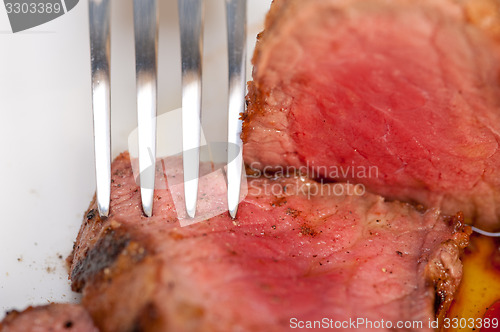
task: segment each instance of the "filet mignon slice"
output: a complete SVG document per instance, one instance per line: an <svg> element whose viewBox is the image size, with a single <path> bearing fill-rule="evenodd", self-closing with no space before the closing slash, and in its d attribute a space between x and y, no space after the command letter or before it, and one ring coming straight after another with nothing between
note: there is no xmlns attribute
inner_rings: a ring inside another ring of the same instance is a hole
<svg viewBox="0 0 500 332"><path fill-rule="evenodd" d="M253 80L250 84L243 133L245 162L255 170L281 171L284 167L307 168L310 177L364 184L371 191L389 198L436 207L449 214L463 211L467 221L490 230L500 229L500 29L499 0L470 1L436 0L275 0L267 17L264 32L259 36L253 60Z"/></svg>
<svg viewBox="0 0 500 332"><path fill-rule="evenodd" d="M0 331L3 332L83 332L98 332L89 314L81 305L73 304L53 304L35 307L30 307L21 312L11 310L0 324Z"/></svg>
<svg viewBox="0 0 500 332"><path fill-rule="evenodd" d="M468 244L469 229L461 226L460 216L446 219L436 210L418 211L411 205L397 202L385 202L382 197L367 193L361 195L352 185L338 184L333 188L302 178L254 178L249 181L249 193L240 206L237 220L230 219L227 212L208 220L180 228L169 189L156 189L153 217L147 218L142 214L139 191L133 175L128 154L122 154L112 164L111 215L106 219L99 218L94 201L89 207L70 258L72 288L83 293L83 302L101 331L288 331L295 320L313 320L325 318L340 321L359 318L375 321L423 321L422 331L430 330L427 320L445 312L461 279L460 251ZM215 188L201 178L199 198L219 194L223 200L226 191ZM160 187L166 181L162 172L157 172L156 184Z"/></svg>

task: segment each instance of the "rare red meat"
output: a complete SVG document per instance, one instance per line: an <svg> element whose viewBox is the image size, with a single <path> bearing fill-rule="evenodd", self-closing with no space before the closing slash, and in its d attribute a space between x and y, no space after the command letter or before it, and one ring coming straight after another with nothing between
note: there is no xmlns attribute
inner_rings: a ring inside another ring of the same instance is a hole
<svg viewBox="0 0 500 332"><path fill-rule="evenodd" d="M249 194L240 206L237 220L231 220L227 212L203 222L180 228L169 189L156 189L153 217L147 218L142 214L139 191L133 176L128 154L122 154L112 165L111 215L106 219L99 218L94 201L88 210L70 259L73 289L83 292L83 302L101 331L286 331L301 321L310 321L324 318L342 322L358 318L374 321L423 321L423 331L429 331L428 320L445 311L461 278L460 251L468 242L468 231L460 226L460 218L445 218L436 210L420 213L410 205L397 202L385 202L382 197L367 193L363 195L349 184L323 185L302 178L252 179L249 184ZM208 197L224 199L226 191L201 178L199 199ZM157 183L159 187L166 182L162 172L158 172Z"/></svg>
<svg viewBox="0 0 500 332"><path fill-rule="evenodd" d="M260 35L253 60L254 65L253 80L249 85L248 104L243 133L245 162L255 170L267 169L277 171L286 166L307 167L310 176L364 184L370 190L388 198L420 203L427 207L439 207L446 213L464 212L467 219L487 229L500 228L500 43L500 9L498 0L465 1L439 0L275 0L267 18L264 32Z"/></svg>

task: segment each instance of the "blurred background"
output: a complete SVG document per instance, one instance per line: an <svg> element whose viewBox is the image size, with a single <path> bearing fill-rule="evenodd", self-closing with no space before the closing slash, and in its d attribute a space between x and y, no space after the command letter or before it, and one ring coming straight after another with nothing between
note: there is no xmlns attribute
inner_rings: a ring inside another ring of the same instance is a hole
<svg viewBox="0 0 500 332"><path fill-rule="evenodd" d="M0 320L6 310L23 309L29 305L78 301L79 295L71 292L67 275L65 260L70 253L83 216L95 191L93 155L89 41L88 36L88 3L82 0L75 8L55 20L23 32L12 34L4 5L0 3L0 172L1 176L0 209ZM132 1L114 0L112 4L111 52L112 114L112 157L127 149L127 136L136 126L135 72L132 9ZM203 128L208 142L226 141L227 73L227 59L224 0L205 0L203 106ZM159 115L181 107L180 54L177 9L177 0L160 0L158 109ZM247 80L251 72L250 61L257 35L262 29L265 15L272 0L248 0L248 57Z"/></svg>

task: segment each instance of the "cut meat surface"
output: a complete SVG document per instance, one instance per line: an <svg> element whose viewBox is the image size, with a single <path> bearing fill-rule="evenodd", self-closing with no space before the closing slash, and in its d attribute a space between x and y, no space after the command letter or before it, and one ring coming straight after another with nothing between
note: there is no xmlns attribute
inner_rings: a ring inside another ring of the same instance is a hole
<svg viewBox="0 0 500 332"><path fill-rule="evenodd" d="M279 171L288 165L297 169L308 169L309 176L337 181L366 184L367 189L388 198L422 204L426 207L438 207L445 213L452 214L463 211L467 220L489 230L500 229L500 46L499 41L500 27L499 2L495 0L468 1L436 0L275 0L267 18L264 32L259 36L253 60L253 81L249 85L248 103L243 132L245 162L256 171L268 170Z"/></svg>
<svg viewBox="0 0 500 332"><path fill-rule="evenodd" d="M35 307L30 307L21 312L15 311L10 311L1 323L0 321L0 331L3 332L98 332L89 314L81 305L73 304L52 304L48 305Z"/></svg>
<svg viewBox="0 0 500 332"><path fill-rule="evenodd" d="M446 310L461 279L460 251L468 244L469 229L461 226L461 217L445 218L436 210L421 212L406 203L386 202L379 196L359 192L350 184L323 185L303 178L254 178L249 181L249 193L240 206L237 220L231 220L227 213L187 227L180 227L168 188L155 190L153 218L144 217L141 210L140 193L134 180L128 154L122 154L112 164L111 215L106 219L99 218L94 201L87 212L70 258L72 287L83 294L83 303L100 329L105 331L288 331L297 323L325 319L340 321L358 318L374 321L422 321L422 331L429 330L428 321ZM219 195L224 199L225 191L215 188L200 178L200 197ZM165 179L162 172L157 172L157 182L160 188ZM371 330L362 324L358 330Z"/></svg>

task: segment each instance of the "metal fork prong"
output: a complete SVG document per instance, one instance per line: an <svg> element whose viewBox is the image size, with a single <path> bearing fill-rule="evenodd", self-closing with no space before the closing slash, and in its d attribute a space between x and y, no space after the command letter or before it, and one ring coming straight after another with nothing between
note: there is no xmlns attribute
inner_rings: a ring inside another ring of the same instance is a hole
<svg viewBox="0 0 500 332"><path fill-rule="evenodd" d="M201 104L203 37L203 0L178 0L180 29L182 74L182 116L183 160L184 184L185 203L186 211L189 217L195 218L198 191L199 161L199 155L201 124Z"/></svg>
<svg viewBox="0 0 500 332"><path fill-rule="evenodd" d="M137 101L138 126L139 168L142 206L145 215L149 217L152 216L155 179L156 149L156 126L157 104L157 51L158 29L158 9L157 0L134 0L134 23Z"/></svg>
<svg viewBox="0 0 500 332"><path fill-rule="evenodd" d="M89 27L91 62L92 101L94 132L94 148L96 180L96 196L98 209L100 216L107 217L109 213L110 199L111 175L111 151L110 128L110 0L89 0Z"/></svg>
<svg viewBox="0 0 500 332"><path fill-rule="evenodd" d="M239 115L244 112L246 85L246 12L247 4L246 0L226 0L226 10L228 49L229 96L228 105L228 154L227 177L228 188L227 192L228 208L230 215L234 220L236 216L239 202L241 185L242 165L242 142L240 137L242 122Z"/></svg>

